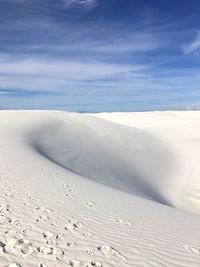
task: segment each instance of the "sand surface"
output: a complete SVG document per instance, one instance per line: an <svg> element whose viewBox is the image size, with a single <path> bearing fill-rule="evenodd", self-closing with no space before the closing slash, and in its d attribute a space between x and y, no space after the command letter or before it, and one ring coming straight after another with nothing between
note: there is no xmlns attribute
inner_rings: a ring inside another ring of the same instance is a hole
<svg viewBox="0 0 200 267"><path fill-rule="evenodd" d="M84 267L170 266L200 266L200 192L200 112L164 112L82 114L54 111L0 111L0 266L18 267L23 266L45 267L64 266Z"/></svg>

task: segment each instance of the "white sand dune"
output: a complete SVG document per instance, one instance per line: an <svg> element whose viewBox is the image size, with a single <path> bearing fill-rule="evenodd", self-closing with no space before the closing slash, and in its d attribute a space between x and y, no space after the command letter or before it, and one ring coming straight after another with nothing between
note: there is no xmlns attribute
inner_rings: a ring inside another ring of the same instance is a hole
<svg viewBox="0 0 200 267"><path fill-rule="evenodd" d="M0 266L77 266L110 266L200 266L200 233L199 229L200 217L200 165L198 159L200 148L200 112L168 112L80 114L64 112L40 111L0 111L0 184L1 188L0 203Z"/></svg>

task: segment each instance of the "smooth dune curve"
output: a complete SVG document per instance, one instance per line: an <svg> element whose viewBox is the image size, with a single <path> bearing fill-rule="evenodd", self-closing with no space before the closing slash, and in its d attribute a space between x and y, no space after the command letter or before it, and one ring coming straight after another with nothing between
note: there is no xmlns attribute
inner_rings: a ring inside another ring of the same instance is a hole
<svg viewBox="0 0 200 267"><path fill-rule="evenodd" d="M34 135L35 140L33 142L34 147L44 156L70 171L74 173L102 184L140 196L152 199L168 205L175 205L173 196L177 196L176 188L178 188L174 176L176 173L176 164L174 156L170 148L160 140L147 132L147 131L115 124L96 118L86 115L72 113L64 115L60 120L56 118L47 126L40 128Z"/></svg>

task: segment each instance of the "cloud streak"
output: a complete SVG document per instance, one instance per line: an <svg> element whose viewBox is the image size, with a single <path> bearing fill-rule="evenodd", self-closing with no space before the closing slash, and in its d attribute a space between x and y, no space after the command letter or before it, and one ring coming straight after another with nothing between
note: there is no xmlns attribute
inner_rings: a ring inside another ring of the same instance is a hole
<svg viewBox="0 0 200 267"><path fill-rule="evenodd" d="M90 62L66 61L62 61L37 59L33 59L15 60L4 61L0 60L0 75L9 76L14 76L25 77L27 76L42 77L61 78L71 80L96 80L101 78L110 77L117 75L124 74L135 71L141 70L143 66L137 65L126 65L114 64L99 62Z"/></svg>
<svg viewBox="0 0 200 267"><path fill-rule="evenodd" d="M182 49L183 53L186 55L195 54L193 53L198 53L200 50L200 32L198 32L196 37L192 42L188 44L183 46Z"/></svg>
<svg viewBox="0 0 200 267"><path fill-rule="evenodd" d="M91 8L95 7L98 3L98 1L96 0L63 0L64 3L66 7L71 8L78 7Z"/></svg>

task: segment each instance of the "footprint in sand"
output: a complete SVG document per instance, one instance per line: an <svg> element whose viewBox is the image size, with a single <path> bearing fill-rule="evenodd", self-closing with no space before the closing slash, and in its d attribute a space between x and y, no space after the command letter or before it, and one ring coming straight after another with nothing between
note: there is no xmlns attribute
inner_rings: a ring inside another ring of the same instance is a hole
<svg viewBox="0 0 200 267"><path fill-rule="evenodd" d="M5 214L12 212L12 210L10 206L10 205L5 204L1 204L0 207L0 213L7 213Z"/></svg>
<svg viewBox="0 0 200 267"><path fill-rule="evenodd" d="M76 227L71 223L67 223L65 227L63 228L66 230L67 230L71 231L76 229Z"/></svg>
<svg viewBox="0 0 200 267"><path fill-rule="evenodd" d="M0 241L0 252L5 252L3 253L7 252L5 250L5 244L4 243Z"/></svg>
<svg viewBox="0 0 200 267"><path fill-rule="evenodd" d="M90 249L87 249L86 252L86 254L91 255L95 254L94 253L94 251Z"/></svg>
<svg viewBox="0 0 200 267"><path fill-rule="evenodd" d="M62 240L63 238L63 236L59 234L56 234L56 239L58 240Z"/></svg>
<svg viewBox="0 0 200 267"><path fill-rule="evenodd" d="M5 220L7 223L12 224L15 222L15 219L9 218L11 217L6 217Z"/></svg>
<svg viewBox="0 0 200 267"><path fill-rule="evenodd" d="M67 245L69 247L73 247L77 244L74 242L68 242Z"/></svg>
<svg viewBox="0 0 200 267"><path fill-rule="evenodd" d="M5 232L6 236L13 236L17 234L17 232L13 230L8 230L6 231Z"/></svg>
<svg viewBox="0 0 200 267"><path fill-rule="evenodd" d="M65 227L65 230L78 230L82 228L83 228L82 222L81 224L78 220L74 219L69 219L68 222Z"/></svg>
<svg viewBox="0 0 200 267"><path fill-rule="evenodd" d="M63 261L65 256L65 254L63 250L59 248L55 248L55 253L57 262L58 261Z"/></svg>
<svg viewBox="0 0 200 267"><path fill-rule="evenodd" d="M17 228L23 228L24 226L24 225L21 221L17 220L15 220L14 223Z"/></svg>
<svg viewBox="0 0 200 267"><path fill-rule="evenodd" d="M48 255L52 255L56 252L55 251L53 247L46 247L40 246L42 247L38 247L37 250L37 251L46 256Z"/></svg>
<svg viewBox="0 0 200 267"><path fill-rule="evenodd" d="M70 187L66 184L64 183L63 183L63 187L66 188Z"/></svg>
<svg viewBox="0 0 200 267"><path fill-rule="evenodd" d="M27 255L32 253L33 252L33 248L31 242L29 240L21 239L18 240L14 238L7 238L4 244L4 252L7 253L16 253L21 252L23 254Z"/></svg>
<svg viewBox="0 0 200 267"><path fill-rule="evenodd" d="M23 245L21 249L21 251L22 253L27 255L32 253L33 251L33 250L32 246L31 246L27 244L28 245Z"/></svg>
<svg viewBox="0 0 200 267"><path fill-rule="evenodd" d="M67 189L66 190L69 192L72 192L73 190L74 189L70 187L66 184L63 184L63 187Z"/></svg>
<svg viewBox="0 0 200 267"><path fill-rule="evenodd" d="M118 257L122 259L125 259L125 257L121 255L118 251L113 248L113 247L105 245L101 245L103 246L99 246L97 249L104 255L107 256L114 256Z"/></svg>
<svg viewBox="0 0 200 267"><path fill-rule="evenodd" d="M188 246L189 245L183 245L184 248L190 252L194 253L195 254L200 254L200 250L196 248Z"/></svg>
<svg viewBox="0 0 200 267"><path fill-rule="evenodd" d="M91 261L90 264L91 266L96 267L103 267L103 264L101 262L95 261Z"/></svg>
<svg viewBox="0 0 200 267"><path fill-rule="evenodd" d="M95 203L91 201L87 202L86 201L86 205L89 207L94 207L95 205Z"/></svg>
<svg viewBox="0 0 200 267"><path fill-rule="evenodd" d="M30 231L30 229L26 228L22 230L23 234L28 234Z"/></svg>
<svg viewBox="0 0 200 267"><path fill-rule="evenodd" d="M57 227L58 225L54 220L51 224L52 226Z"/></svg>
<svg viewBox="0 0 200 267"><path fill-rule="evenodd" d="M130 222L124 221L121 219L117 219L117 222L121 224L124 224L130 226L133 224Z"/></svg>
<svg viewBox="0 0 200 267"><path fill-rule="evenodd" d="M47 244L50 245L56 245L56 241L52 238L58 239L59 235L55 235L55 234L48 231L44 231L46 232L43 232L43 236L46 241Z"/></svg>
<svg viewBox="0 0 200 267"><path fill-rule="evenodd" d="M75 267L86 267L84 266L91 267L103 267L102 263L97 261L92 261L85 263L81 261L76 260L72 260L68 263L70 263L70 266Z"/></svg>
<svg viewBox="0 0 200 267"><path fill-rule="evenodd" d="M13 224L15 220L9 217L4 215L5 214L0 214L0 224L2 225L6 223L12 224L12 222Z"/></svg>
<svg viewBox="0 0 200 267"><path fill-rule="evenodd" d="M67 191L69 192L73 192L75 190L72 188L68 188Z"/></svg>
<svg viewBox="0 0 200 267"><path fill-rule="evenodd" d="M39 216L36 220L36 222L45 222L49 220L51 220L51 219L47 213L47 215L45 214L41 215L39 215Z"/></svg>
<svg viewBox="0 0 200 267"><path fill-rule="evenodd" d="M49 239L53 238L54 235L55 234L48 231L44 231L46 232L43 232L43 235L44 239Z"/></svg>
<svg viewBox="0 0 200 267"><path fill-rule="evenodd" d="M54 240L48 240L45 242L49 245L56 245L56 241Z"/></svg>
<svg viewBox="0 0 200 267"><path fill-rule="evenodd" d="M70 263L70 266L74 267L78 267L83 266L82 262L76 260L72 260L68 263Z"/></svg>
<svg viewBox="0 0 200 267"><path fill-rule="evenodd" d="M65 254L63 250L59 248L53 247L46 247L40 246L42 247L38 247L37 250L40 253L46 256L54 255L55 256L57 261L62 261L64 260L64 256Z"/></svg>
<svg viewBox="0 0 200 267"><path fill-rule="evenodd" d="M75 190L66 184L63 184L63 187L67 190L65 191L71 192Z"/></svg>
<svg viewBox="0 0 200 267"><path fill-rule="evenodd" d="M4 251L7 252L11 251L20 252L24 254L31 254L33 251L32 245L30 241L25 239L22 233L19 233L15 231L10 230L5 232L6 237L3 243L2 241L1 244L3 244Z"/></svg>
<svg viewBox="0 0 200 267"><path fill-rule="evenodd" d="M82 224L82 223L75 219L69 219L67 224L65 225L64 229L69 231L73 233L80 233L85 236L89 236L91 235L87 230Z"/></svg>
<svg viewBox="0 0 200 267"><path fill-rule="evenodd" d="M70 194L66 194L66 196L68 199L72 199L73 201L74 198L75 197Z"/></svg>

